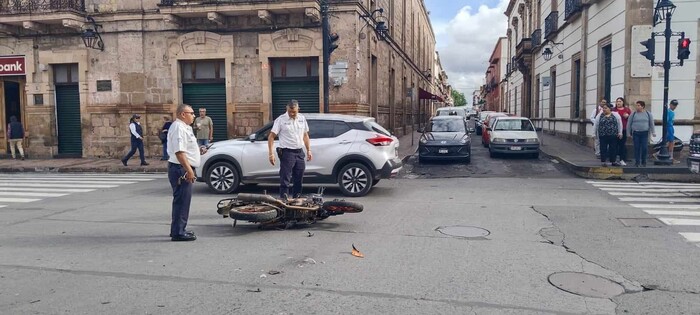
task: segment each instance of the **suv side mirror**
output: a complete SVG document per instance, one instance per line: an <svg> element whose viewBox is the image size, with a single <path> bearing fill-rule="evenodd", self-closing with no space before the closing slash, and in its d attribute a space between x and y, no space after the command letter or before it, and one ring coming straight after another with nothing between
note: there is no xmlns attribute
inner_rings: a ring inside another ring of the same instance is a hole
<svg viewBox="0 0 700 315"><path fill-rule="evenodd" d="M248 140L252 142L255 142L256 140L256 134L254 133L252 135L251 133L248 137Z"/></svg>

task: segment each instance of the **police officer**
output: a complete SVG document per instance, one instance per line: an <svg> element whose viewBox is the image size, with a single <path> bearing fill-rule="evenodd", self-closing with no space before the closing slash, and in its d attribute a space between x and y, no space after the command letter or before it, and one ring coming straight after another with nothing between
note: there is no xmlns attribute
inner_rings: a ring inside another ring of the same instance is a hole
<svg viewBox="0 0 700 315"><path fill-rule="evenodd" d="M140 124L140 120L141 116L135 113L131 118L129 127L131 136L131 150L121 160L124 166L127 166L128 161L135 153L138 148L141 161L141 165L144 166L150 165L145 160L144 152L143 135L143 130Z"/></svg>
<svg viewBox="0 0 700 315"><path fill-rule="evenodd" d="M195 167L199 167L200 163L200 155L205 153L206 149L198 147L198 143L191 126L195 118L195 114L191 106L187 105L179 105L176 111L176 115L177 119L173 122L168 132L168 178L173 191L171 234L171 241L193 241L197 239L192 231L187 231L186 227L189 215L192 193L193 184L196 180Z"/></svg>
<svg viewBox="0 0 700 315"><path fill-rule="evenodd" d="M307 122L304 116L299 114L299 105L297 100L291 100L286 107L286 113L282 115L275 120L271 131L268 137L269 162L275 166L275 157L273 149L275 137L279 136L279 144L277 150L280 161L280 198L285 199L289 197L289 188L291 183L293 183L292 197L297 197L301 194L302 190L303 177L305 168L305 161L311 161L312 155L310 148L309 129ZM303 152L305 147L306 153Z"/></svg>

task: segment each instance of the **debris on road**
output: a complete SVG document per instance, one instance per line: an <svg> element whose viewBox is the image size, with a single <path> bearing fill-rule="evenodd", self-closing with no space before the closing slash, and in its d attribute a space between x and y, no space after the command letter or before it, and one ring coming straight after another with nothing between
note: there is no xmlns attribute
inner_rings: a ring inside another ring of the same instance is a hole
<svg viewBox="0 0 700 315"><path fill-rule="evenodd" d="M304 263L311 264L317 264L317 262L312 258L307 258L303 260Z"/></svg>
<svg viewBox="0 0 700 315"><path fill-rule="evenodd" d="M363 258L364 258L364 255L358 250L356 248L353 243L352 246L352 250L351 254L356 257Z"/></svg>
<svg viewBox="0 0 700 315"><path fill-rule="evenodd" d="M249 292L255 293L259 293L262 291L258 288L255 290L250 290L250 289L246 291Z"/></svg>
<svg viewBox="0 0 700 315"><path fill-rule="evenodd" d="M308 236L306 237L313 237L314 235L314 233L312 233L308 231L307 230Z"/></svg>
<svg viewBox="0 0 700 315"><path fill-rule="evenodd" d="M267 278L267 275L266 274L262 274L261 276L260 274L260 278Z"/></svg>
<svg viewBox="0 0 700 315"><path fill-rule="evenodd" d="M281 271L271 270L267 273L270 275L276 275L281 273Z"/></svg>

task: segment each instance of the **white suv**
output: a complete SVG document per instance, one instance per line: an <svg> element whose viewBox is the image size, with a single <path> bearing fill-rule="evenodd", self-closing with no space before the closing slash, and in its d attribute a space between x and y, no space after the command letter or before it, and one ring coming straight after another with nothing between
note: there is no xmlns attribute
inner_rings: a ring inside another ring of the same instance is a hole
<svg viewBox="0 0 700 315"><path fill-rule="evenodd" d="M337 184L344 195L352 197L364 196L382 179L394 177L402 167L402 162L398 155L399 140L375 122L375 118L334 114L302 114L307 119L313 155L312 161L307 162L304 178L304 184ZM216 193L231 193L236 191L241 184L279 183L279 162L274 166L269 163L267 139L272 126L271 122L246 138L229 140L213 143L202 159L201 167L196 169L198 181L205 182Z"/></svg>

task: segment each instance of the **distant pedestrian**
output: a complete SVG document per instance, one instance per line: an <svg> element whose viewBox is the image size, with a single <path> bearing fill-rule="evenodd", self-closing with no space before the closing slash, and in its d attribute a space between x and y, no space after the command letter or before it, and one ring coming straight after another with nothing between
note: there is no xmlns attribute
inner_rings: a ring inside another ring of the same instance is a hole
<svg viewBox="0 0 700 315"><path fill-rule="evenodd" d="M194 183L196 179L195 168L200 166L201 160L200 154L205 153L206 149L199 147L191 125L194 120L195 113L191 107L187 105L179 105L176 111L176 120L172 124L168 133L168 153L169 157L168 170L168 177L173 193L172 212L172 216L170 236L172 241L193 241L197 239L192 231L186 230L189 214Z"/></svg>
<svg viewBox="0 0 700 315"><path fill-rule="evenodd" d="M7 127L7 137L10 147L12 159L16 159L16 153L15 146L21 157L21 161L25 159L23 147L23 143L25 136L25 131L23 126L21 122L19 122L16 116L10 116L10 122Z"/></svg>
<svg viewBox="0 0 700 315"><path fill-rule="evenodd" d="M600 140L597 131L597 125L596 125L599 115L603 112L603 108L608 106L607 101L606 99L601 99L600 103L596 106L596 110L591 114L590 119L593 124L594 146L595 153L596 157L600 158Z"/></svg>
<svg viewBox="0 0 700 315"><path fill-rule="evenodd" d="M169 159L167 148L168 131L172 123L170 115L165 115L163 116L164 124L159 133L159 137L162 143L163 149L162 151L163 153L161 160L166 161Z"/></svg>
<svg viewBox="0 0 700 315"><path fill-rule="evenodd" d="M680 163L680 161L674 159L675 131L674 126L675 114L675 110L678 105L678 100L674 99L670 101L669 108L667 116L667 135L666 139L668 147L668 151L673 163Z"/></svg>
<svg viewBox="0 0 700 315"><path fill-rule="evenodd" d="M618 140L622 138L622 122L620 116L609 107L605 106L602 113L599 115L596 123L598 135L600 140L600 145L601 153L600 158L603 166L619 166L620 164L616 162L616 152Z"/></svg>
<svg viewBox="0 0 700 315"><path fill-rule="evenodd" d="M211 118L206 115L206 108L199 108L199 117L196 118L194 122L194 128L196 132L197 141L200 146L205 146L209 144L213 139L213 122Z"/></svg>
<svg viewBox="0 0 700 315"><path fill-rule="evenodd" d="M627 141L627 125L628 119L632 112L626 103L624 97L617 97L615 104L615 108L612 110L617 113L621 118L623 129L622 134L622 138L618 139L617 155L619 156L619 162L621 166L626 166L627 154L627 149L626 145Z"/></svg>
<svg viewBox="0 0 700 315"><path fill-rule="evenodd" d="M656 137L654 126L654 120L652 114L646 110L646 105L644 101L636 101L636 111L632 113L628 120L626 130L633 139L635 162L635 167L646 167L649 141L649 133L651 132L654 137Z"/></svg>
<svg viewBox="0 0 700 315"><path fill-rule="evenodd" d="M128 161L135 153L138 148L141 161L141 165L145 166L150 164L146 162L144 154L143 131L140 121L141 115L135 114L131 117L129 126L131 142L131 148L129 152L121 160L124 166L127 166Z"/></svg>

